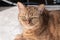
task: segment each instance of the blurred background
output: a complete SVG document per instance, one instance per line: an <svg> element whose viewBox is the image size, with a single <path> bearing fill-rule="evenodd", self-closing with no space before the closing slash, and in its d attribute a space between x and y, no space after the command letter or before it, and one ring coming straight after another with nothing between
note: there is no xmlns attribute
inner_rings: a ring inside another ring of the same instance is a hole
<svg viewBox="0 0 60 40"><path fill-rule="evenodd" d="M16 5L17 2L19 1L25 4L26 5L35 5L42 4L42 3L46 5L60 5L60 0L0 0L0 7L1 9L0 10L6 9ZM4 7L4 8L3 9L3 7Z"/></svg>
<svg viewBox="0 0 60 40"><path fill-rule="evenodd" d="M30 5L34 4L35 5L43 3L47 5L59 5L60 4L60 0L0 0L0 6L10 6L17 5L15 4L19 1L27 5L28 4Z"/></svg>
<svg viewBox="0 0 60 40"><path fill-rule="evenodd" d="M46 5L60 5L60 0L0 0L0 7L1 9L0 10L6 9L6 6L8 8L12 6L15 6L18 1L19 1L25 4L26 5L35 5L42 4L42 3ZM4 8L3 9L3 7L4 7Z"/></svg>

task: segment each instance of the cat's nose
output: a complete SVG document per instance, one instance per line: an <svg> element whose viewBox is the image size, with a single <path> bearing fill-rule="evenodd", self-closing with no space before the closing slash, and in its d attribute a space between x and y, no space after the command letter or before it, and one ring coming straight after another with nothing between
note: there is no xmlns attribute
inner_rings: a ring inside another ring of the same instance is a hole
<svg viewBox="0 0 60 40"><path fill-rule="evenodd" d="M27 18L27 22L29 25L31 21L30 17L28 20Z"/></svg>

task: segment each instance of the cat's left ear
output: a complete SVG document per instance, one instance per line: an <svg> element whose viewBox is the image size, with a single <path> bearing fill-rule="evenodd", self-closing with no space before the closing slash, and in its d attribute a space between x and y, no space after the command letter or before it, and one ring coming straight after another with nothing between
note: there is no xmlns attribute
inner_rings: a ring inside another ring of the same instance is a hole
<svg viewBox="0 0 60 40"><path fill-rule="evenodd" d="M45 5L44 4L40 4L38 7L38 10L42 12L44 11L45 7Z"/></svg>
<svg viewBox="0 0 60 40"><path fill-rule="evenodd" d="M24 5L20 2L18 2L17 5L20 13L20 11L23 11L23 13L26 9L25 5Z"/></svg>

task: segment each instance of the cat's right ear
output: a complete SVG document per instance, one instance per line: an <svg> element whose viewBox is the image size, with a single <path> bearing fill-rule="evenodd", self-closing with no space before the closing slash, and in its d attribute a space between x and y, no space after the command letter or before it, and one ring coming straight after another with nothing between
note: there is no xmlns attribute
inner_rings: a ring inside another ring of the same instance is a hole
<svg viewBox="0 0 60 40"><path fill-rule="evenodd" d="M19 11L20 12L21 11L25 11L26 9L24 5L20 2L17 3Z"/></svg>
<svg viewBox="0 0 60 40"><path fill-rule="evenodd" d="M40 4L38 8L41 12L43 12L45 8L45 5L44 4Z"/></svg>

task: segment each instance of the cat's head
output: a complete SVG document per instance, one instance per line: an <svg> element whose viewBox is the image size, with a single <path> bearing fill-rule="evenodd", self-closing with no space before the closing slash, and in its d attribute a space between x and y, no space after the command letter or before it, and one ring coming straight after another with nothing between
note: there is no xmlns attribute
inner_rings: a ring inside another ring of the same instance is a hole
<svg viewBox="0 0 60 40"><path fill-rule="evenodd" d="M44 8L44 4L38 5L38 7L32 6L26 6L19 2L17 3L18 5L19 12L18 17L19 21L24 27L28 28L32 28L36 26L40 25L41 22L42 24L42 19L40 14L42 14L44 10L45 6Z"/></svg>

